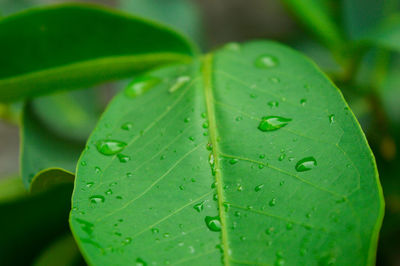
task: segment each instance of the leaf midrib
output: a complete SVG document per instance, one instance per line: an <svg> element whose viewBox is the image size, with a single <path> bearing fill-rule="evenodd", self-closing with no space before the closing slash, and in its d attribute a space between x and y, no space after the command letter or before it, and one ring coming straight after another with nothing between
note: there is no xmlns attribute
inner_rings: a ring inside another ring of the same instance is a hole
<svg viewBox="0 0 400 266"><path fill-rule="evenodd" d="M226 230L226 221L223 203L224 202L222 182L222 176L221 174L218 155L217 134L216 118L214 106L214 102L212 80L212 71L213 57L211 54L207 54L204 58L202 68L204 84L204 89L207 115L209 126L210 142L212 146L212 154L214 158L215 166L215 179L217 191L219 215L221 224L221 238L223 253L223 259L224 265L229 265L228 244L228 234Z"/></svg>

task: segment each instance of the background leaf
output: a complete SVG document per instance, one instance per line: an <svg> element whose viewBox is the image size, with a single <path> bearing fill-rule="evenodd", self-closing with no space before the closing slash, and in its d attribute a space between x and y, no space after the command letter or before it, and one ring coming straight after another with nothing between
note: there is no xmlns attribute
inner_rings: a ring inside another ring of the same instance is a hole
<svg viewBox="0 0 400 266"><path fill-rule="evenodd" d="M74 4L32 9L0 20L0 55L2 62L0 69L0 102L12 101L50 92L59 89L84 88L100 82L126 77L138 72L163 64L186 61L190 61L193 51L192 46L178 34L162 26L134 17L100 7Z"/></svg>
<svg viewBox="0 0 400 266"><path fill-rule="evenodd" d="M70 208L70 199L72 188L72 184L65 186L60 186L45 193L27 196L22 193L23 186L20 178L13 180L5 180L0 183L1 190L15 191L15 194L9 194L6 200L3 196L0 202L0 211L2 218L0 221L0 265L27 265L31 264L42 249L48 245L60 235L67 233L69 229L66 222Z"/></svg>
<svg viewBox="0 0 400 266"><path fill-rule="evenodd" d="M383 214L383 201L374 159L358 124L338 90L311 62L292 50L271 42L254 42L245 45L231 44L212 55L207 55L202 63L159 70L137 79L113 100L90 138L79 164L70 220L72 230L88 263L94 264L161 263L202 265L206 262L213 265L224 264L301 264L308 265L345 264L374 265L377 237ZM140 97L135 97L131 88L147 87L151 85L152 89Z"/></svg>

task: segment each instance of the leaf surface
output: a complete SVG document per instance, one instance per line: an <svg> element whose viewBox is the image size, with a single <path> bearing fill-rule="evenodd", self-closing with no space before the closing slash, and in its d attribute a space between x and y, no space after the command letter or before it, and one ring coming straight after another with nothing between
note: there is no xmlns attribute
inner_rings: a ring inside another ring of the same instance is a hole
<svg viewBox="0 0 400 266"><path fill-rule="evenodd" d="M2 61L0 68L0 102L13 101L51 92L60 89L85 88L104 81L126 77L162 64L178 62L189 62L193 53L193 48L183 37L163 26L118 12L96 6L75 4L67 4L50 7L33 9L0 19L0 57Z"/></svg>
<svg viewBox="0 0 400 266"><path fill-rule="evenodd" d="M144 263L151 264L231 265L246 264L273 265L324 265L334 263L341 265L374 265L377 237L383 214L383 199L373 156L358 124L337 88L307 59L291 49L272 42L253 42L244 45L232 44L192 65L166 68L137 79L113 100L89 140L78 167L70 222L73 233L88 263L95 265ZM152 88L138 98L132 92L132 88L147 87L150 83Z"/></svg>

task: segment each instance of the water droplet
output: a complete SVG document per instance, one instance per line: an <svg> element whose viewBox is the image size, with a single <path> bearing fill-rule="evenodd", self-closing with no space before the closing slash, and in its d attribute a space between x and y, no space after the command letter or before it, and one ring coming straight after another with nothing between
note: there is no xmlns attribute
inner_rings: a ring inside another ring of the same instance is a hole
<svg viewBox="0 0 400 266"><path fill-rule="evenodd" d="M241 236L240 239L242 241L246 240L246 237L245 236Z"/></svg>
<svg viewBox="0 0 400 266"><path fill-rule="evenodd" d="M258 127L259 130L264 131L274 131L279 129L287 125L292 119L276 116L265 116L267 117L262 117L261 121Z"/></svg>
<svg viewBox="0 0 400 266"><path fill-rule="evenodd" d="M132 126L133 128L133 124L129 122L125 123L121 126L121 129L128 131L131 130Z"/></svg>
<svg viewBox="0 0 400 266"><path fill-rule="evenodd" d="M152 228L151 230L153 234L155 234L159 233L159 229L157 228Z"/></svg>
<svg viewBox="0 0 400 266"><path fill-rule="evenodd" d="M259 157L260 159L264 159L265 158L265 154L260 154Z"/></svg>
<svg viewBox="0 0 400 266"><path fill-rule="evenodd" d="M283 161L286 156L286 154L284 153L280 155L278 159L279 161Z"/></svg>
<svg viewBox="0 0 400 266"><path fill-rule="evenodd" d="M238 161L238 159L234 158L233 158L229 160L229 163L232 165L236 164Z"/></svg>
<svg viewBox="0 0 400 266"><path fill-rule="evenodd" d="M259 164L258 167L259 169L263 169L264 167L264 165L263 164Z"/></svg>
<svg viewBox="0 0 400 266"><path fill-rule="evenodd" d="M187 116L184 120L185 123L187 123L191 121L192 120L188 117Z"/></svg>
<svg viewBox="0 0 400 266"><path fill-rule="evenodd" d="M260 55L255 61L255 66L258 68L262 68L266 69L270 68L275 67L279 64L279 60L274 56L270 55Z"/></svg>
<svg viewBox="0 0 400 266"><path fill-rule="evenodd" d="M273 227L269 227L271 228L269 228L264 232L268 235L272 235L275 229Z"/></svg>
<svg viewBox="0 0 400 266"><path fill-rule="evenodd" d="M94 182L88 182L87 184L86 182L86 187L89 188L93 186L94 184Z"/></svg>
<svg viewBox="0 0 400 266"><path fill-rule="evenodd" d="M243 117L242 116L238 116L234 119L239 122L239 121L243 120Z"/></svg>
<svg viewBox="0 0 400 266"><path fill-rule="evenodd" d="M114 140L99 140L96 144L97 150L104 155L110 156L108 155L114 155L120 152L124 149L127 144L123 142Z"/></svg>
<svg viewBox="0 0 400 266"><path fill-rule="evenodd" d="M239 192L243 190L243 186L240 184L238 184L237 187L237 191L239 191Z"/></svg>
<svg viewBox="0 0 400 266"><path fill-rule="evenodd" d="M205 201L202 202L194 205L193 207L197 212L201 212L204 208L204 205Z"/></svg>
<svg viewBox="0 0 400 266"><path fill-rule="evenodd" d="M182 185L180 185L179 188L180 190L184 190L184 186Z"/></svg>
<svg viewBox="0 0 400 266"><path fill-rule="evenodd" d="M329 115L328 119L329 118L330 125L331 124L335 123L335 116L336 115L333 114Z"/></svg>
<svg viewBox="0 0 400 266"><path fill-rule="evenodd" d="M279 83L280 81L280 79L276 77L272 77L271 76L270 81L274 83Z"/></svg>
<svg viewBox="0 0 400 266"><path fill-rule="evenodd" d="M103 196L99 195L94 195L89 198L90 202L95 204L99 203L103 203L105 199Z"/></svg>
<svg viewBox="0 0 400 266"><path fill-rule="evenodd" d="M88 165L87 164L86 161L81 161L81 165L84 166Z"/></svg>
<svg viewBox="0 0 400 266"><path fill-rule="evenodd" d="M201 115L202 118L206 118L207 114L204 112L202 112Z"/></svg>
<svg viewBox="0 0 400 266"><path fill-rule="evenodd" d="M81 225L81 229L89 235L91 235L93 233L94 225L91 223L87 221L82 219L76 218L75 220Z"/></svg>
<svg viewBox="0 0 400 266"><path fill-rule="evenodd" d="M205 222L208 228L212 231L216 232L221 231L221 224L220 219L218 216L212 217L210 216L206 216L205 218Z"/></svg>
<svg viewBox="0 0 400 266"><path fill-rule="evenodd" d="M131 177L133 176L133 173L129 172L127 174L126 172L126 177L130 178Z"/></svg>
<svg viewBox="0 0 400 266"><path fill-rule="evenodd" d="M130 98L134 98L142 94L159 83L161 81L159 78L147 76L141 76L143 77L138 77L133 80L125 89L125 95Z"/></svg>
<svg viewBox="0 0 400 266"><path fill-rule="evenodd" d="M102 172L100 168L99 167L95 167L95 173L98 174Z"/></svg>
<svg viewBox="0 0 400 266"><path fill-rule="evenodd" d="M224 49L234 52L236 52L240 51L241 47L239 43L233 42L231 43L229 43L224 46Z"/></svg>
<svg viewBox="0 0 400 266"><path fill-rule="evenodd" d="M285 264L285 260L282 258L277 258L275 262L275 266L283 266Z"/></svg>
<svg viewBox="0 0 400 266"><path fill-rule="evenodd" d="M163 237L165 238L169 238L170 236L170 234L168 233L164 233Z"/></svg>
<svg viewBox="0 0 400 266"><path fill-rule="evenodd" d="M147 266L147 263L143 260L141 258L137 258L136 261L136 266Z"/></svg>
<svg viewBox="0 0 400 266"><path fill-rule="evenodd" d="M208 122L204 122L202 126L205 130L206 129L209 127L209 123Z"/></svg>
<svg viewBox="0 0 400 266"><path fill-rule="evenodd" d="M279 105L279 102L275 101L271 101L269 102L268 103L268 104L271 108L276 107L280 106Z"/></svg>
<svg viewBox="0 0 400 266"><path fill-rule="evenodd" d="M127 237L123 240L123 244L127 244L131 243L132 239L133 238Z"/></svg>
<svg viewBox="0 0 400 266"><path fill-rule="evenodd" d="M111 189L109 189L104 193L107 195L111 195L113 193Z"/></svg>
<svg viewBox="0 0 400 266"><path fill-rule="evenodd" d="M190 77L188 76L181 76L177 78L175 83L172 85L168 91L170 92L168 93L172 93L176 91L185 85L186 83L190 81Z"/></svg>
<svg viewBox="0 0 400 266"><path fill-rule="evenodd" d="M307 99L304 99L304 98L300 100L300 104L303 106L305 106L306 102L307 104Z"/></svg>
<svg viewBox="0 0 400 266"><path fill-rule="evenodd" d="M194 141L196 139L192 136L191 135L188 139L191 141Z"/></svg>
<svg viewBox="0 0 400 266"><path fill-rule="evenodd" d="M240 217L241 215L240 211L235 211L234 215L237 217Z"/></svg>
<svg viewBox="0 0 400 266"><path fill-rule="evenodd" d="M269 203L270 206L272 207L276 205L276 198L272 198Z"/></svg>
<svg viewBox="0 0 400 266"><path fill-rule="evenodd" d="M286 226L287 231L288 230L292 230L293 228L293 224L291 223L287 223Z"/></svg>
<svg viewBox="0 0 400 266"><path fill-rule="evenodd" d="M117 156L120 162L123 163L124 163L128 162L131 158L131 157L126 155L120 154L117 155Z"/></svg>
<svg viewBox="0 0 400 266"><path fill-rule="evenodd" d="M315 158L313 157L307 157L302 159L297 162L295 168L297 172L301 172L308 171L316 167L317 166L317 162Z"/></svg>
<svg viewBox="0 0 400 266"><path fill-rule="evenodd" d="M264 186L264 184L260 184L256 186L254 190L256 191L254 192L259 192Z"/></svg>
<svg viewBox="0 0 400 266"><path fill-rule="evenodd" d="M251 93L250 96L250 98L254 98L252 99L257 98L257 95L252 93Z"/></svg>

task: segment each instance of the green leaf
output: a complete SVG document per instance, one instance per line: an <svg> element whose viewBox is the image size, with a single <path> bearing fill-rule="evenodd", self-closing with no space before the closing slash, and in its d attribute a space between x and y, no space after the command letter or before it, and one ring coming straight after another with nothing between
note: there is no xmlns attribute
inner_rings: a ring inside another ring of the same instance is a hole
<svg viewBox="0 0 400 266"><path fill-rule="evenodd" d="M343 34L336 21L333 6L335 3L334 1L318 0L282 0L291 10L307 28L311 31L327 46L333 49L337 49L341 47L344 43L344 39Z"/></svg>
<svg viewBox="0 0 400 266"><path fill-rule="evenodd" d="M382 47L393 50L400 53L400 14L396 14L398 15L391 16L384 20L375 27L371 29L367 32L362 35L359 39L364 42L366 42L371 45Z"/></svg>
<svg viewBox="0 0 400 266"><path fill-rule="evenodd" d="M147 74L145 80L160 80L153 88L140 97L129 98L130 87L115 97L91 136L78 166L70 223L74 235L88 263L95 265L140 263L210 265L252 264L323 265L335 263L339 265L374 265L377 239L383 215L383 200L374 159L359 125L338 90L310 61L293 50L272 42L253 42L244 45L232 44L192 65L168 68ZM123 129L127 122L131 124L129 130Z"/></svg>
<svg viewBox="0 0 400 266"><path fill-rule="evenodd" d="M80 155L84 148L84 142L80 142L66 139L59 136L45 126L41 122L32 109L31 104L24 107L21 131L21 153L20 157L21 173L25 185L28 189L33 179L35 183L34 187L40 190L48 185L56 184L58 182L72 182L74 177L75 167Z"/></svg>
<svg viewBox="0 0 400 266"><path fill-rule="evenodd" d="M0 219L0 247L0 265L30 265L39 254L43 248L47 246L59 236L69 231L67 222L66 222L70 208L70 201L72 185L60 186L55 189L42 193L29 196L21 192L23 186L20 178L10 180L0 181L0 191L14 191L17 193L9 193L7 199L3 197L0 202L0 211L2 219Z"/></svg>
<svg viewBox="0 0 400 266"><path fill-rule="evenodd" d="M193 48L182 36L160 25L122 13L95 6L74 4L66 4L51 7L32 9L0 20L0 57L2 61L0 68L0 102L14 101L27 98L61 89L85 88L104 81L126 77L145 70L164 64L190 61L193 54Z"/></svg>
<svg viewBox="0 0 400 266"><path fill-rule="evenodd" d="M78 248L71 234L69 233L59 238L46 249L44 251L37 259L34 264L36 266L64 266L81 265L85 264L81 263L82 259Z"/></svg>

